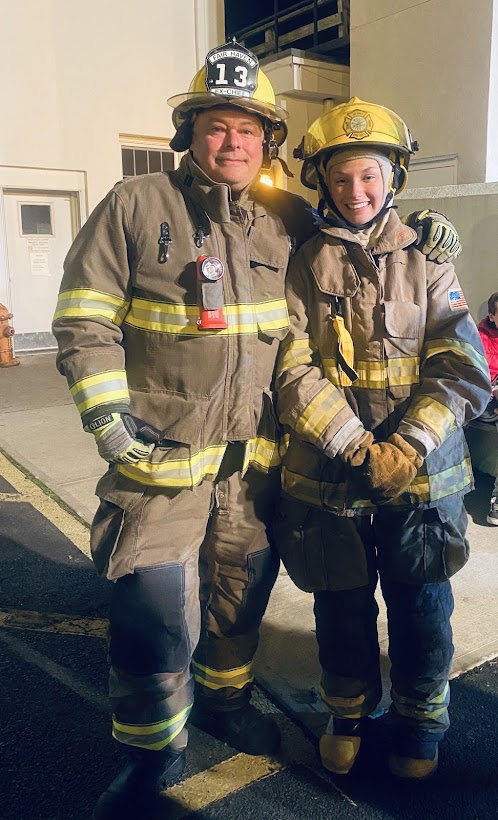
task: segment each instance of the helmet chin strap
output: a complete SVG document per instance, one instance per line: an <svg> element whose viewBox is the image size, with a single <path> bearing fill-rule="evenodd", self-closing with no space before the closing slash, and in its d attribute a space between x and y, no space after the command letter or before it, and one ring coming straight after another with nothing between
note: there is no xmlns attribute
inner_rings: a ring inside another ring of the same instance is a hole
<svg viewBox="0 0 498 820"><path fill-rule="evenodd" d="M293 178L294 174L290 170L287 164L278 154L278 148L277 144L273 138L273 130L271 121L265 120L264 123L264 131L263 154L262 169L266 170L271 168L272 161L277 161L280 163L285 174L289 178Z"/></svg>

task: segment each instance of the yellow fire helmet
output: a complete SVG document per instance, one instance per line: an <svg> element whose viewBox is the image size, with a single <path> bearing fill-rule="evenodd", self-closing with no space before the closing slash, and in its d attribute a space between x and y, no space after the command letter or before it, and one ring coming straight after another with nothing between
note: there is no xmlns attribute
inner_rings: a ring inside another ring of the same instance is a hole
<svg viewBox="0 0 498 820"><path fill-rule="evenodd" d="M287 127L284 121L288 116L288 111L275 105L275 95L269 79L259 66L258 58L250 51L234 40L212 50L207 54L205 64L195 75L187 93L174 96L168 99L168 104L173 107L172 119L177 132L171 143L173 150L180 151L189 149L191 143L185 144L191 137L191 126L194 114L198 110L215 106L232 105L242 108L270 122L271 138L278 147L284 142L287 136Z"/></svg>
<svg viewBox="0 0 498 820"><path fill-rule="evenodd" d="M324 160L329 158L332 153L348 147L377 149L386 155L391 161L394 173L393 186L395 194L400 192L405 186L410 155L418 150L418 144L412 138L409 130L403 120L394 112L383 106L367 102L353 96L348 102L340 104L332 108L312 123L298 148L294 152L295 157L304 160L301 175L301 182L307 187L313 189L321 188L320 180L324 173Z"/></svg>

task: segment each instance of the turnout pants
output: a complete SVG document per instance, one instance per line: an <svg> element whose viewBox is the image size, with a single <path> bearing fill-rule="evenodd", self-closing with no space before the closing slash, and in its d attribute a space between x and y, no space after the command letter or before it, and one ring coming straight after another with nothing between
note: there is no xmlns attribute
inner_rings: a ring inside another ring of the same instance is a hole
<svg viewBox="0 0 498 820"><path fill-rule="evenodd" d="M322 698L334 716L354 719L372 714L381 699L382 689L377 623L378 609L375 594L378 578L387 609L392 704L389 715L399 737L415 741L427 739L440 740L449 725L448 706L450 697L448 679L453 652L450 618L453 610L453 597L449 577L466 562L469 547L465 538L467 518L461 498L450 498L435 509L396 510L381 507L374 516L337 517L320 509L302 505L302 510L295 509L298 502L282 502L280 521L276 529L279 546L285 540L287 552L293 546L302 550L298 568L283 550L282 555L301 587L314 591L316 630L322 674ZM357 567L357 579L355 584L351 555Z"/></svg>
<svg viewBox="0 0 498 820"><path fill-rule="evenodd" d="M195 678L196 698L202 699L206 708L222 711L237 708L249 700L253 678L252 663L258 642L258 631L278 570L279 560L269 540L269 525L279 493L279 471L264 474L252 469L241 475L242 446L230 443L217 479L190 490L139 489L107 474L96 489L102 500L92 526L92 553L99 572L114 581L110 612L109 644L110 672L110 696L113 707L113 736L122 743L149 749L181 749L187 744L186 722L193 703Z"/></svg>

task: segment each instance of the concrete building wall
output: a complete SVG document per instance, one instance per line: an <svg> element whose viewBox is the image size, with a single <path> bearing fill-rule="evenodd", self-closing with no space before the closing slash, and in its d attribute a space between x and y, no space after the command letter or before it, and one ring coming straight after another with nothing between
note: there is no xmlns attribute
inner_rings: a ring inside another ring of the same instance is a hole
<svg viewBox="0 0 498 820"><path fill-rule="evenodd" d="M25 0L21 3L0 0L0 75L5 79L0 85L0 165L81 169L87 171L89 204L91 209L122 175L119 133L158 138L172 138L171 108L166 103L168 96L186 91L207 50L223 40L223 6L221 0L189 0L181 4L173 0L136 0L124 3L120 0L87 0L83 3L72 0Z"/></svg>
<svg viewBox="0 0 498 820"><path fill-rule="evenodd" d="M498 275L496 229L498 222L498 183L470 185L458 185L439 188L409 189L397 197L398 211L400 215L424 208L429 207L446 214L454 223L458 229L463 248L462 254L455 261L455 266L471 312L476 322L487 314L486 303L490 294L498 290Z"/></svg>
<svg viewBox="0 0 498 820"><path fill-rule="evenodd" d="M362 98L383 104L399 113L406 121L421 147L418 157L458 154L458 183L483 182L490 178L486 171L490 85L491 43L493 12L497 0L482 0L472 3L465 0L351 0L351 93Z"/></svg>
<svg viewBox="0 0 498 820"><path fill-rule="evenodd" d="M55 38L53 22L54 0L35 0L12 4L9 0L0 0L0 77L0 109L2 113L0 125L0 165L58 166L61 160L58 95L57 91Z"/></svg>
<svg viewBox="0 0 498 820"><path fill-rule="evenodd" d="M491 36L491 49L490 72L488 125L487 132L487 141L486 181L494 181L498 180L498 0L493 0L493 16Z"/></svg>

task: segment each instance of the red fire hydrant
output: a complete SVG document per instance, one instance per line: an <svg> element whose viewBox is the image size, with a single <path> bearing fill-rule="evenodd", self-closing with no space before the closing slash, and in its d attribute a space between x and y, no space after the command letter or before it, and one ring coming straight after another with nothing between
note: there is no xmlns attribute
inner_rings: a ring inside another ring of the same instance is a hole
<svg viewBox="0 0 498 820"><path fill-rule="evenodd" d="M12 337L15 332L13 327L9 324L9 320L13 318L13 314L8 312L7 308L2 304L0 304L0 367L7 367L17 365L20 363L18 359L14 357L13 352Z"/></svg>

